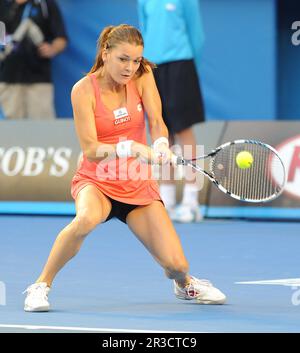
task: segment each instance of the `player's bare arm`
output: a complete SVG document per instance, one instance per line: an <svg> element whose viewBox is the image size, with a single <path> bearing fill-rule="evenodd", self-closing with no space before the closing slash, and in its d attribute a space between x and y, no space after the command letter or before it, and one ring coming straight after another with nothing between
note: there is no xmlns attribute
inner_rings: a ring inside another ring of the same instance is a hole
<svg viewBox="0 0 300 353"><path fill-rule="evenodd" d="M168 131L166 126L163 120L162 113L162 107L161 100L159 94L152 71L148 66L149 72L142 75L137 81L137 87L141 96L144 107L148 117L150 132L152 140L153 142L160 137L163 136L168 138Z"/></svg>
<svg viewBox="0 0 300 353"><path fill-rule="evenodd" d="M95 106L95 100L91 83L89 77L85 77L74 85L71 94L71 98L76 131L78 136L81 148L86 157L91 161L98 161L111 156L115 156L116 152L115 145L111 145L100 143L97 139L97 134L95 124L94 112Z"/></svg>

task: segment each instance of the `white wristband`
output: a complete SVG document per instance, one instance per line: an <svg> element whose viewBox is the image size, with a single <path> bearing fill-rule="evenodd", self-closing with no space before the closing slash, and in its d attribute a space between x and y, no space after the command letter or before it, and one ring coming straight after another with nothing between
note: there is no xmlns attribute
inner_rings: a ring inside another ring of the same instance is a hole
<svg viewBox="0 0 300 353"><path fill-rule="evenodd" d="M169 142L167 138L165 137L160 137L154 141L153 144L153 149L156 150L159 145L163 143L167 145L168 148L169 146Z"/></svg>
<svg viewBox="0 0 300 353"><path fill-rule="evenodd" d="M125 140L127 141L122 141L118 143L117 142L116 149L116 153L119 158L122 158L131 157L132 155L131 147L133 142L135 142L132 140Z"/></svg>

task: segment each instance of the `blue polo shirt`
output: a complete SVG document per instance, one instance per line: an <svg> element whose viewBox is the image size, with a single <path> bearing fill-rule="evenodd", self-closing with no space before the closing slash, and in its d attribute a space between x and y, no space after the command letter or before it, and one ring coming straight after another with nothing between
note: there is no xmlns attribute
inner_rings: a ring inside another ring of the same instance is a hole
<svg viewBox="0 0 300 353"><path fill-rule="evenodd" d="M194 59L198 71L199 70L204 36L199 4L199 0L138 0L138 8L140 27L145 42L144 54L145 58L157 64L160 64L175 61L189 59Z"/></svg>

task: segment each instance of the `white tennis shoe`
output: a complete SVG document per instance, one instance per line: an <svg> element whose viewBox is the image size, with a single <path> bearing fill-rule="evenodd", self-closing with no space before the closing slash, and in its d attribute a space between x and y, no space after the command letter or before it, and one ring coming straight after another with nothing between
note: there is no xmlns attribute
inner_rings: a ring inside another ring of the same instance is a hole
<svg viewBox="0 0 300 353"><path fill-rule="evenodd" d="M49 311L50 305L48 299L48 294L51 288L47 286L47 283L43 282L38 282L40 283L35 283L29 286L23 293L23 294L27 293L27 296L25 300L24 309L25 311L34 312L44 312Z"/></svg>
<svg viewBox="0 0 300 353"><path fill-rule="evenodd" d="M174 280L174 290L175 294L178 299L189 300L196 300L197 303L202 304L224 304L226 300L226 296L218 289L213 286L212 283L207 280L200 279L194 278L196 277L191 276L191 281L185 288L180 288Z"/></svg>
<svg viewBox="0 0 300 353"><path fill-rule="evenodd" d="M195 206L192 206L183 204L179 204L173 208L169 209L168 210L169 215L171 220L175 222L186 223L196 222L201 222L203 219L203 217L200 210L199 205Z"/></svg>

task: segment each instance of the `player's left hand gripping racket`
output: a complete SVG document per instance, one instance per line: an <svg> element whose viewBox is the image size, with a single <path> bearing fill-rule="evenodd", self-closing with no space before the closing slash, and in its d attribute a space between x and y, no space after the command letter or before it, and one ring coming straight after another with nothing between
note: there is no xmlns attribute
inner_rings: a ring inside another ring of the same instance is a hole
<svg viewBox="0 0 300 353"><path fill-rule="evenodd" d="M177 157L174 164L189 166L208 177L221 191L238 200L249 202L265 202L273 200L279 196L283 191L286 179L285 167L277 151L272 147L259 141L251 140L235 140L221 145L208 154L189 160ZM249 168L243 169L239 168L236 162L236 157L238 153L243 151L247 151L251 153L253 157L253 163ZM202 159L209 159L209 166L206 170L199 167L195 162Z"/></svg>

